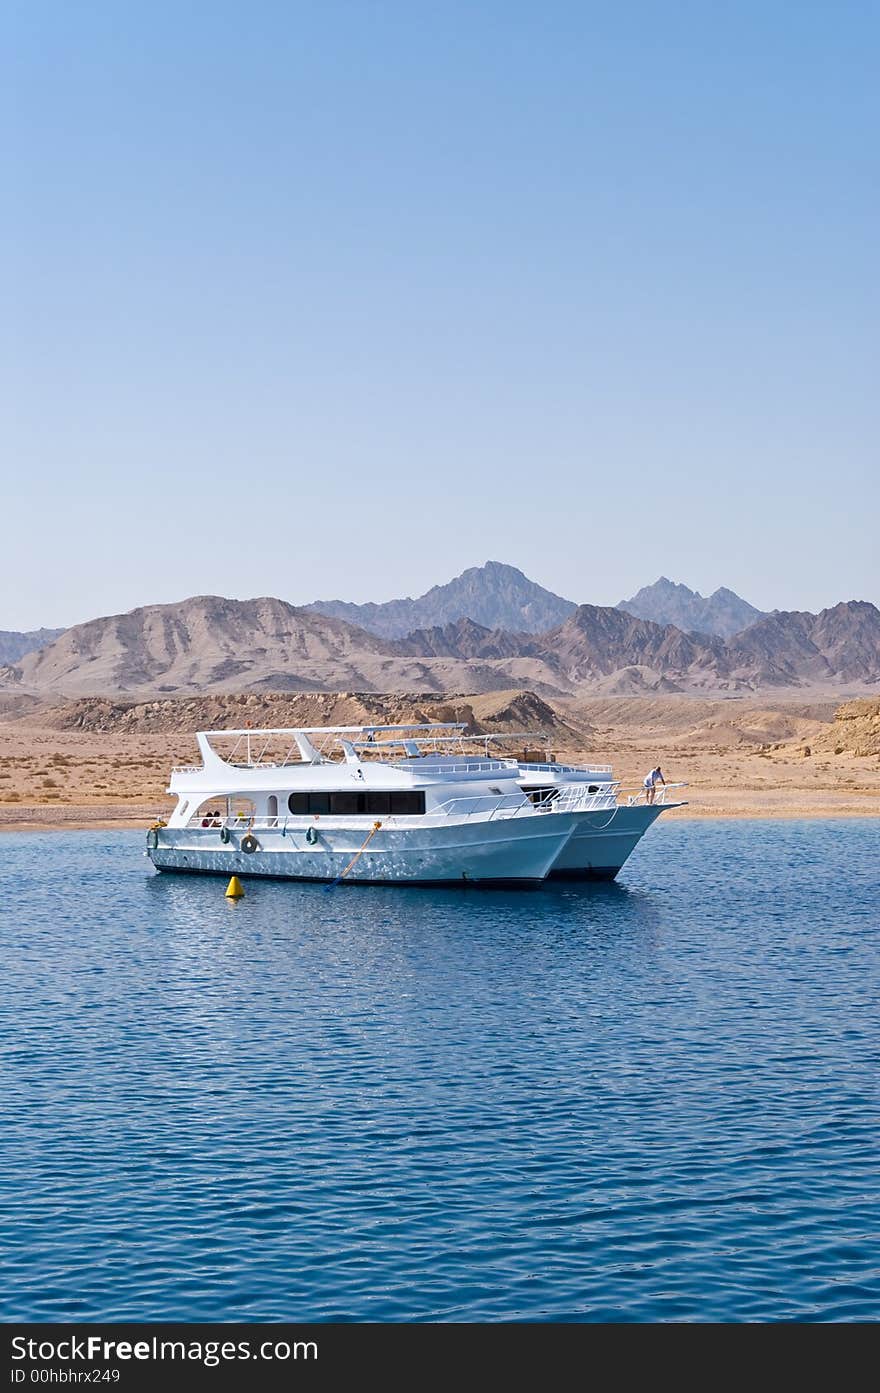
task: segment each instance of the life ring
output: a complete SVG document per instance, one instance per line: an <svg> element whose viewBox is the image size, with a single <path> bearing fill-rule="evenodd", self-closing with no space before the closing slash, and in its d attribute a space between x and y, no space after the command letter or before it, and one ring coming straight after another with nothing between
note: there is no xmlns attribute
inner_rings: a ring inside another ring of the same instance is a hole
<svg viewBox="0 0 880 1393"><path fill-rule="evenodd" d="M306 832L306 840L311 846L318 842L318 830L313 826L309 826Z"/></svg>
<svg viewBox="0 0 880 1393"><path fill-rule="evenodd" d="M258 850L259 846L258 840L251 833L247 833L241 840L240 847L243 853L250 854Z"/></svg>
<svg viewBox="0 0 880 1393"><path fill-rule="evenodd" d="M220 839L222 843L227 844L230 840L230 832L228 827L224 825L220 830Z"/></svg>

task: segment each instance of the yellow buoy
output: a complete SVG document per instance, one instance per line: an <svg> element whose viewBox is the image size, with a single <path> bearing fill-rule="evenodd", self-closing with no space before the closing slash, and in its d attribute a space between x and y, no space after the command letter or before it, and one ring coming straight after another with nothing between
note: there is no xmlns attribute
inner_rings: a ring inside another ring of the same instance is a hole
<svg viewBox="0 0 880 1393"><path fill-rule="evenodd" d="M226 897L232 899L238 899L244 896L244 889L238 877L234 875L230 878L225 894Z"/></svg>

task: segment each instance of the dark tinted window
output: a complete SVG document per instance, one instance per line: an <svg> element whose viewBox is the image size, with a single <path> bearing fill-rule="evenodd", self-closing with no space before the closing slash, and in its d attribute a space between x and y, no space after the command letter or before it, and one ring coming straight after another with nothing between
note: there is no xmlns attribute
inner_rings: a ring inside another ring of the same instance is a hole
<svg viewBox="0 0 880 1393"><path fill-rule="evenodd" d="M292 793L288 799L288 811L294 815L360 815L384 816L395 814L403 816L419 815L425 813L425 793L420 791L378 792Z"/></svg>
<svg viewBox="0 0 880 1393"><path fill-rule="evenodd" d="M288 799L288 808L291 814L298 815L313 814L327 814L330 810L330 793L292 793Z"/></svg>

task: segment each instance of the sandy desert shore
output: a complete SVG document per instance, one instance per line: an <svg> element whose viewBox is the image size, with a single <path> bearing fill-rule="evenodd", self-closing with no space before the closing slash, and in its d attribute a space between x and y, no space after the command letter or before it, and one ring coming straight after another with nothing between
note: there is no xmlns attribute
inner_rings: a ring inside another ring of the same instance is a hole
<svg viewBox="0 0 880 1393"><path fill-rule="evenodd" d="M559 714L567 723L565 733L554 736L555 752L560 758L611 763L625 790L638 788L646 771L659 761L668 780L687 782L688 806L668 814L676 818L761 817L787 818L872 816L880 814L880 757L875 753L854 753L835 744L834 704L812 706L666 698L651 700L598 698L572 704ZM25 722L19 719L0 721L0 830L142 827L168 813L173 804L165 791L171 765L196 759L195 743L189 731L127 732L52 728L37 717Z"/></svg>

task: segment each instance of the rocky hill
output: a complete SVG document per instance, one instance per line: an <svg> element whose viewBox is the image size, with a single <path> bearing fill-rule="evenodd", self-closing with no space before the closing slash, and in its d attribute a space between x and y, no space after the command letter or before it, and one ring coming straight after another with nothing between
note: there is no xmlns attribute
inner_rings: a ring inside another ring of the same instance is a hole
<svg viewBox="0 0 880 1393"><path fill-rule="evenodd" d="M135 690L172 691L250 685L256 679L269 682L277 673L282 679L277 685L320 686L322 666L329 665L344 676L355 652L362 658L379 659L390 652L380 639L332 619L319 617L270 597L241 602L214 596L198 596L176 604L150 606L74 626L49 646L23 658L13 674L23 689L99 694Z"/></svg>
<svg viewBox="0 0 880 1393"><path fill-rule="evenodd" d="M394 644L399 653L425 657L449 657L465 659L497 659L541 656L546 651L539 637L520 632L513 632L503 629L489 629L467 618L463 618L453 623L413 631Z"/></svg>
<svg viewBox="0 0 880 1393"><path fill-rule="evenodd" d="M880 683L880 611L868 602L850 601L841 603L816 615L804 612L775 612L764 617L732 640L728 646L728 670L735 676L747 677L755 686L780 686L807 683L851 682Z"/></svg>
<svg viewBox="0 0 880 1393"><path fill-rule="evenodd" d="M19 718L22 726L95 734L149 734L190 733L195 730L252 727L274 728L322 725L346 725L440 721L465 723L469 734L543 732L557 741L583 742L592 731L588 721L564 715L530 690L514 690L487 694L452 695L439 699L433 694L376 694L363 692L215 694L195 697L166 697L143 702L87 697L47 706Z"/></svg>
<svg viewBox="0 0 880 1393"><path fill-rule="evenodd" d="M833 726L814 741L817 750L831 751L837 754L845 753L860 757L880 756L880 699L866 698L843 703L836 711Z"/></svg>
<svg viewBox="0 0 880 1393"><path fill-rule="evenodd" d="M619 602L617 608L640 618L664 625L673 625L684 631L709 634L729 638L762 618L764 614L726 587L719 588L712 595L705 597L685 585L673 582L664 576L652 585L643 587L630 599Z"/></svg>
<svg viewBox="0 0 880 1393"><path fill-rule="evenodd" d="M482 566L470 568L448 583L433 587L417 599L407 598L380 603L353 604L339 600L318 601L306 607L348 622L384 637L401 638L416 630L440 628L465 618L491 630L508 629L536 634L541 633L560 623L575 607L574 602L563 599L530 580L518 568L490 560Z"/></svg>
<svg viewBox="0 0 880 1393"><path fill-rule="evenodd" d="M663 626L637 618L617 609L585 605L579 607L572 616L543 639L544 646L551 651L568 681L575 685L594 681L632 667L657 676L700 685L723 678L724 647L721 641L686 633L671 625Z"/></svg>

